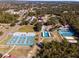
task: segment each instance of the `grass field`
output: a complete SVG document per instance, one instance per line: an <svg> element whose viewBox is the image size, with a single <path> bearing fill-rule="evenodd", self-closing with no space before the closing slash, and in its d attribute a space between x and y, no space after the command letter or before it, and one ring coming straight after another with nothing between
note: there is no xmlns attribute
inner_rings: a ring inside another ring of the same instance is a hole
<svg viewBox="0 0 79 59"><path fill-rule="evenodd" d="M25 25L19 29L18 32L34 32L33 27L34 26L29 25Z"/></svg>
<svg viewBox="0 0 79 59"><path fill-rule="evenodd" d="M8 35L10 36L6 36L1 42L0 40L0 45L5 45L6 44L8 40L11 40L9 39L13 36Z"/></svg>
<svg viewBox="0 0 79 59"><path fill-rule="evenodd" d="M18 57L21 58L19 57L23 58L21 57L26 57L28 53L28 52L32 50L32 48L28 47L22 47L18 48L17 46L17 49L15 49L11 52L8 54L15 55L18 59Z"/></svg>
<svg viewBox="0 0 79 59"><path fill-rule="evenodd" d="M8 47L3 47L5 48L0 48L0 53L6 53L8 51L10 51L8 50L12 48Z"/></svg>

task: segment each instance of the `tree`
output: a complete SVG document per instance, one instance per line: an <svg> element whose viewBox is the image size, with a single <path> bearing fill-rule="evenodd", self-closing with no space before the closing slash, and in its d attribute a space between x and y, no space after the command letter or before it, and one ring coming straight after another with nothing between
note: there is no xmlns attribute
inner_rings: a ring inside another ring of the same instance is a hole
<svg viewBox="0 0 79 59"><path fill-rule="evenodd" d="M33 29L36 31L41 31L42 24L41 23L37 23L37 25L36 23Z"/></svg>
<svg viewBox="0 0 79 59"><path fill-rule="evenodd" d="M40 53L37 53L36 57L43 58L64 58L75 57L79 57L78 52L79 54L79 46L78 48L79 44L71 44L66 41L62 42L58 43L60 42L51 41L53 42L46 43L48 42L45 43L44 41L44 45L43 48L38 52Z"/></svg>
<svg viewBox="0 0 79 59"><path fill-rule="evenodd" d="M11 23L10 25L11 27L17 25L15 23Z"/></svg>
<svg viewBox="0 0 79 59"><path fill-rule="evenodd" d="M30 22L27 21L24 21L24 20L19 24L22 25L26 25Z"/></svg>
<svg viewBox="0 0 79 59"><path fill-rule="evenodd" d="M34 12L30 12L29 11L28 16L34 16L36 14Z"/></svg>
<svg viewBox="0 0 79 59"><path fill-rule="evenodd" d="M17 18L19 16L12 15L8 13L2 12L0 12L0 23L10 23L14 22Z"/></svg>
<svg viewBox="0 0 79 59"><path fill-rule="evenodd" d="M59 19L56 17L50 17L48 21L47 20L47 25L55 25L59 23Z"/></svg>
<svg viewBox="0 0 79 59"><path fill-rule="evenodd" d="M0 37L3 33L2 30L1 32L0 30Z"/></svg>
<svg viewBox="0 0 79 59"><path fill-rule="evenodd" d="M3 56L0 52L0 58Z"/></svg>

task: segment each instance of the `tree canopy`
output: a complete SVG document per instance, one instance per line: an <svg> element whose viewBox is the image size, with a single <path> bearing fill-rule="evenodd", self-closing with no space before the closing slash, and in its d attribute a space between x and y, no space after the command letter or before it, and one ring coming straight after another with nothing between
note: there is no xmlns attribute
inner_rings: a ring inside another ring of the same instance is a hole
<svg viewBox="0 0 79 59"><path fill-rule="evenodd" d="M15 21L16 20L18 16L16 15L12 15L8 13L2 12L0 12L0 23L11 23Z"/></svg>
<svg viewBox="0 0 79 59"><path fill-rule="evenodd" d="M68 41L65 41L62 43L57 42L53 41L49 43L44 43L44 45L42 49L38 51L40 52L38 53L37 53L36 57L41 58L67 58L74 57L76 57L74 58L79 57L79 44L71 44L66 42Z"/></svg>

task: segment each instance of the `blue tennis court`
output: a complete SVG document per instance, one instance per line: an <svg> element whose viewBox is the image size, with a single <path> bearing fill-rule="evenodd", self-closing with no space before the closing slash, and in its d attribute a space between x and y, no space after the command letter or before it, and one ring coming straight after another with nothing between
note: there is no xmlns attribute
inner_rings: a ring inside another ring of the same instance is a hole
<svg viewBox="0 0 79 59"><path fill-rule="evenodd" d="M18 35L14 36L6 43L9 45L15 45L13 44L20 46L30 46L35 44L34 40L35 36L16 36Z"/></svg>
<svg viewBox="0 0 79 59"><path fill-rule="evenodd" d="M44 37L49 37L49 33L48 32L44 32Z"/></svg>
<svg viewBox="0 0 79 59"><path fill-rule="evenodd" d="M46 31L45 31L41 33L41 36L44 37L50 37L49 33L50 35L50 33Z"/></svg>

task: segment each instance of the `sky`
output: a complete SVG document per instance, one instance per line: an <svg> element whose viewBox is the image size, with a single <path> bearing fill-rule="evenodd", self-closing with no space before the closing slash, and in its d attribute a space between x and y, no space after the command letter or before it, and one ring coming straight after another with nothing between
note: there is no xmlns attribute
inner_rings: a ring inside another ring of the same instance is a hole
<svg viewBox="0 0 79 59"><path fill-rule="evenodd" d="M79 1L79 0L17 0L20 1Z"/></svg>
<svg viewBox="0 0 79 59"><path fill-rule="evenodd" d="M79 1L79 0L0 0L1 1Z"/></svg>

